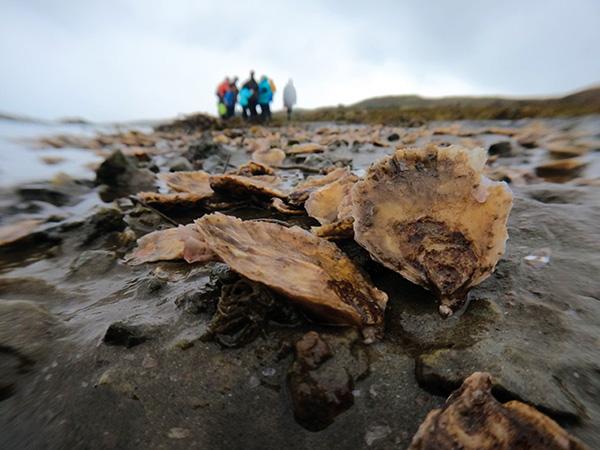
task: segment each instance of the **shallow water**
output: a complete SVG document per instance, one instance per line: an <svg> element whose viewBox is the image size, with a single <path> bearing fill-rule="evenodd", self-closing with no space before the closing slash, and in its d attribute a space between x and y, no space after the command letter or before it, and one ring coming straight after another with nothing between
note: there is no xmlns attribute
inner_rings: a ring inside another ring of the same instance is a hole
<svg viewBox="0 0 600 450"><path fill-rule="evenodd" d="M91 137L99 133L113 133L120 130L132 129L129 125L77 124L24 122L0 118L0 189L31 181L49 180L58 174L63 173L75 178L94 179L93 165L100 163L103 159L91 150L78 148L45 149L37 148L32 140L47 136L70 134ZM56 157L61 159L55 164L48 164L43 161L43 157Z"/></svg>

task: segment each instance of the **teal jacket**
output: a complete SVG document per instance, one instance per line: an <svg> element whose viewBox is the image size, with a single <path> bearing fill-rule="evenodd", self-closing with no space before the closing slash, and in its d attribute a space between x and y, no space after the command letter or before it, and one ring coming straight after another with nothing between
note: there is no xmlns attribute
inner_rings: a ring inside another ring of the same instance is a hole
<svg viewBox="0 0 600 450"><path fill-rule="evenodd" d="M252 91L248 88L247 87L243 87L240 91L238 95L238 101L241 107L247 107L249 102L249 100L252 95Z"/></svg>
<svg viewBox="0 0 600 450"><path fill-rule="evenodd" d="M267 104L272 101L273 95L269 81L266 79L259 83L258 102L260 104Z"/></svg>

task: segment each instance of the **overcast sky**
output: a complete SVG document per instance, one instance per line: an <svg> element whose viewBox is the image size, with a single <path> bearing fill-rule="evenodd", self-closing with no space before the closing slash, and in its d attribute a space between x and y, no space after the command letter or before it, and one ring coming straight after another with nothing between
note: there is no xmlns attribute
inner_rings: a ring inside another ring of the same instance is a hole
<svg viewBox="0 0 600 450"><path fill-rule="evenodd" d="M278 87L274 107L281 108L281 90L289 77L294 78L300 107L310 107L351 103L371 96L415 93L428 96L473 94L532 95L562 94L600 82L600 0L513 0L317 1L179 0L13 0L0 0L0 111L49 118L79 116L94 120L113 120L166 117L195 111L215 112L215 86L226 75L245 77L251 68L274 79Z"/></svg>

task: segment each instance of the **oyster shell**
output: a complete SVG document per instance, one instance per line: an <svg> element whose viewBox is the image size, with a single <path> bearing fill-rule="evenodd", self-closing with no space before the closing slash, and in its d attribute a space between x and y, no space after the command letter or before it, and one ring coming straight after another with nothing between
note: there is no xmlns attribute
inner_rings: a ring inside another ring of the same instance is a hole
<svg viewBox="0 0 600 450"><path fill-rule="evenodd" d="M213 190L211 189L209 180L210 176L207 172L201 171L178 171L180 172L166 173L162 173L157 176L162 180L165 181L168 187L174 191L178 192L189 193L208 196L213 194Z"/></svg>
<svg viewBox="0 0 600 450"><path fill-rule="evenodd" d="M137 248L124 258L130 265L138 265L146 262L150 262L183 259L189 263L200 262L206 262L217 259L215 254L211 251L196 229L194 223L169 229L156 231L149 233L137 240Z"/></svg>
<svg viewBox="0 0 600 450"><path fill-rule="evenodd" d="M308 214L318 220L321 225L330 224L344 218L340 216L340 210L344 211L344 207L349 203L345 198L349 198L350 190L359 178L352 173L348 173L343 176L330 183L315 190L310 194L304 205Z"/></svg>
<svg viewBox="0 0 600 450"><path fill-rule="evenodd" d="M239 166L236 170L229 172L230 174L250 177L260 175L274 175L274 170L268 165L264 163L254 161L250 161L246 163Z"/></svg>
<svg viewBox="0 0 600 450"><path fill-rule="evenodd" d="M506 183L491 181L481 175L486 156L482 148L469 150L460 146L439 147L431 145L421 149L398 149L395 154L380 161L370 168L365 178L355 184L352 194L355 240L370 252L373 258L413 282L433 291L440 301L440 314L449 316L464 304L469 288L481 282L491 274L498 260L504 252L507 235L506 223L512 204L512 194Z"/></svg>
<svg viewBox="0 0 600 450"><path fill-rule="evenodd" d="M417 431L408 450L443 450L448 449L481 450L525 450L533 449L556 450L586 450L586 446L570 435L555 422L532 407L517 401L501 404L491 394L492 383L490 373L475 372L465 380L462 386L449 397L443 408L431 411Z"/></svg>
<svg viewBox="0 0 600 450"><path fill-rule="evenodd" d="M324 152L326 148L322 145L317 143L299 143L301 144L296 144L287 149L286 153L290 155L297 154L301 154L320 153Z"/></svg>
<svg viewBox="0 0 600 450"><path fill-rule="evenodd" d="M153 192L141 192L136 195L140 201L152 206L175 207L175 206L179 207L195 205L211 197L212 194L200 194L184 192L162 194Z"/></svg>
<svg viewBox="0 0 600 450"><path fill-rule="evenodd" d="M285 159L286 155L284 151L278 148L270 148L272 149L254 151L252 154L252 160L263 164L267 164L273 166L278 166L282 164Z"/></svg>
<svg viewBox="0 0 600 450"><path fill-rule="evenodd" d="M308 198L311 193L320 187L324 186L350 174L349 168L336 168L328 173L324 176L311 176L296 186L289 195L290 202L297 205L302 205Z"/></svg>
<svg viewBox="0 0 600 450"><path fill-rule="evenodd" d="M255 195L263 197L273 197L286 198L287 194L282 190L278 188L276 184L277 178L271 175L247 176L228 174L222 175L212 175L210 178L210 185L213 190L217 192L221 192L235 196L239 196L244 197L250 195Z"/></svg>
<svg viewBox="0 0 600 450"><path fill-rule="evenodd" d="M246 221L216 213L203 217L195 222L199 232L211 249L215 253L235 271L247 278L264 284L289 298L321 318L331 322L363 327L366 338L381 334L387 295L374 287L345 254L340 251L337 246L298 227L288 228L277 224L260 221Z"/></svg>

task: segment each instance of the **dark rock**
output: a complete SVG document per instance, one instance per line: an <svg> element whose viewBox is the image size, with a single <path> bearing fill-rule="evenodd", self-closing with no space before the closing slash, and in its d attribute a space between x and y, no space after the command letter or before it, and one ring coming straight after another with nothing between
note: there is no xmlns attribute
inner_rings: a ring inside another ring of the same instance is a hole
<svg viewBox="0 0 600 450"><path fill-rule="evenodd" d="M513 152L512 145L510 141L502 141L493 144L489 146L488 153L490 155L497 155L500 157L505 157L512 156Z"/></svg>
<svg viewBox="0 0 600 450"><path fill-rule="evenodd" d="M106 345L117 346L122 346L128 348L141 344L149 339L144 334L140 327L120 322L117 322L110 325L104 335L103 341Z"/></svg>
<svg viewBox="0 0 600 450"><path fill-rule="evenodd" d="M91 250L83 252L75 258L70 267L69 275L73 278L81 280L90 280L102 275L109 271L114 265L116 261L116 257L115 252L103 250Z"/></svg>
<svg viewBox="0 0 600 450"><path fill-rule="evenodd" d="M22 201L29 202L43 202L60 207L69 205L73 205L79 202L79 197L89 191L92 187L88 181L84 180L75 180L68 178L58 180L55 182L41 182L25 184L16 189L16 193Z"/></svg>
<svg viewBox="0 0 600 450"><path fill-rule="evenodd" d="M228 153L229 153L222 145L209 140L202 139L190 145L185 155L188 160L194 163L204 160L212 156L217 156L222 158L227 157Z"/></svg>
<svg viewBox="0 0 600 450"><path fill-rule="evenodd" d="M341 365L334 362L330 364L326 363L333 355L327 343L315 332L309 332L296 343L296 357L288 372L288 388L293 406L294 416L298 423L310 431L319 431L332 424L336 416L350 408L354 403L354 397L352 391L354 387L354 380L348 371Z"/></svg>
<svg viewBox="0 0 600 450"><path fill-rule="evenodd" d="M100 193L101 198L105 201L111 201L117 198L122 197L144 191L156 191L154 174L150 170L139 168L138 163L135 159L124 155L121 151L117 150L110 155L100 166L96 172L96 185L101 185L105 186Z"/></svg>
<svg viewBox="0 0 600 450"><path fill-rule="evenodd" d="M168 123L161 124L155 127L155 130L159 132L177 132L190 133L212 129L216 129L220 128L220 123L216 118L203 114L192 114Z"/></svg>
<svg viewBox="0 0 600 450"><path fill-rule="evenodd" d="M93 215L86 219L84 226L86 236L82 243L83 245L87 245L99 238L108 236L110 233L123 231L127 225L124 219L123 213L119 210L115 208L99 208Z"/></svg>
<svg viewBox="0 0 600 450"><path fill-rule="evenodd" d="M0 346L5 352L15 355L22 361L33 361L47 357L53 341L60 333L60 327L57 318L50 313L46 309L34 302L21 300L1 300L0 305Z"/></svg>
<svg viewBox="0 0 600 450"><path fill-rule="evenodd" d="M392 133L387 137L388 141L393 142L397 141L401 138L400 137L398 133Z"/></svg>

